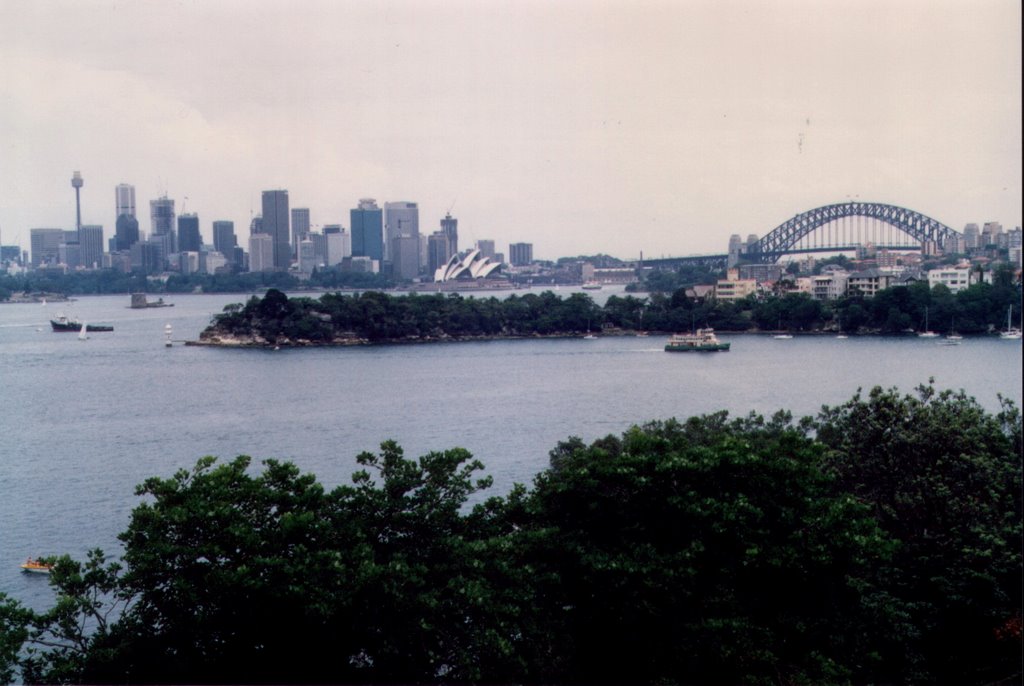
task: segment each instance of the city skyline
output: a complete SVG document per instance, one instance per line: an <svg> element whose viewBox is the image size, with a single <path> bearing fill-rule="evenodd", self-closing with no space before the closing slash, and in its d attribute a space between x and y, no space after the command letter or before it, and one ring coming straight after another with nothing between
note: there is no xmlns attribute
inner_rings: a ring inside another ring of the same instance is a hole
<svg viewBox="0 0 1024 686"><path fill-rule="evenodd" d="M522 4L503 8L455 2L393 3L385 6L312 3L300 14L281 3L212 2L190 7L144 4L54 3L10 6L0 31L0 125L8 136L0 164L0 240L27 248L30 228L75 226L75 198L67 176L79 169L87 181L81 190L82 224L103 225L105 239L115 235L114 187L132 184L139 206L165 195L184 213L198 213L206 242L215 220L234 221L240 245L247 245L249 223L267 188L288 189L292 206L310 208L312 227L347 222L361 197L416 202L428 233L450 209L467 246L481 239L532 243L538 260L600 251L624 258L723 252L730 235L764 234L800 211L853 198L911 208L959 230L969 223L1021 224L1020 6L1012 2L778 2L759 4L738 2Z"/></svg>

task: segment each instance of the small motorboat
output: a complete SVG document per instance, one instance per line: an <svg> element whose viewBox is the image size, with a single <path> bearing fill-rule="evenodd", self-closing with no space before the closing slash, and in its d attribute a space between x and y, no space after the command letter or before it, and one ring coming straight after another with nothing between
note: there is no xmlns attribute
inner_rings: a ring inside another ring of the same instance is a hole
<svg viewBox="0 0 1024 686"><path fill-rule="evenodd" d="M26 562L20 565L23 572L30 573L35 573L48 574L52 571L53 565L51 564L45 563L36 558L28 557Z"/></svg>

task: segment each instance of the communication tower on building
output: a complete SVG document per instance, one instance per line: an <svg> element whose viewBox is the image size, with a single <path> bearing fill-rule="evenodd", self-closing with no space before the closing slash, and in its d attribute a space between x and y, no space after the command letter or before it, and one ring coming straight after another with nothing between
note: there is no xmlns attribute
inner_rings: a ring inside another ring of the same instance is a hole
<svg viewBox="0 0 1024 686"><path fill-rule="evenodd" d="M74 171L71 183L72 187L75 189L76 201L76 231L80 233L81 225L80 198L80 188L84 185L84 181L79 171Z"/></svg>

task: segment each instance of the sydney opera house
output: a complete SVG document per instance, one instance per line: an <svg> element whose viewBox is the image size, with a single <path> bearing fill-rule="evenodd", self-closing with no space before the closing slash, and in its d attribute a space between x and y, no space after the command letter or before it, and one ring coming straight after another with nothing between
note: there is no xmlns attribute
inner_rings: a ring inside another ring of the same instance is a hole
<svg viewBox="0 0 1024 686"><path fill-rule="evenodd" d="M457 254L452 256L446 264L436 270L434 277L435 282L473 281L495 276L503 264L483 255L479 249L474 249L461 255Z"/></svg>

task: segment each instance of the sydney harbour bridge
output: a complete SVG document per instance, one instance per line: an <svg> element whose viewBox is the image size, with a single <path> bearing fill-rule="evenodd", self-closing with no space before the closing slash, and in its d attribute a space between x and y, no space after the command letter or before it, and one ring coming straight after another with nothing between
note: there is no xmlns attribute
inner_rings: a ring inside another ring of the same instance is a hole
<svg viewBox="0 0 1024 686"><path fill-rule="evenodd" d="M742 262L773 264L785 256L810 253L854 251L859 247L871 245L875 248L904 251L933 249L939 251L958 240L962 234L934 219L915 211L893 205L865 202L846 202L814 208L790 218L756 241L743 244ZM687 265L719 270L724 269L729 261L729 254L644 259L644 265L659 268L670 268Z"/></svg>

